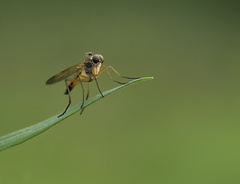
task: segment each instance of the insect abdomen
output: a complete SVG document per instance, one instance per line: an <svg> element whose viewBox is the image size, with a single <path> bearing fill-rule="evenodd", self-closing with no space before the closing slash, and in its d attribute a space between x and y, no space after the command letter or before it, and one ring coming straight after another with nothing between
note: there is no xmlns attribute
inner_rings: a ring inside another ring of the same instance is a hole
<svg viewBox="0 0 240 184"><path fill-rule="evenodd" d="M77 83L78 82L71 82L68 86L70 92L73 88L74 88ZM68 90L67 88L64 94L68 94Z"/></svg>

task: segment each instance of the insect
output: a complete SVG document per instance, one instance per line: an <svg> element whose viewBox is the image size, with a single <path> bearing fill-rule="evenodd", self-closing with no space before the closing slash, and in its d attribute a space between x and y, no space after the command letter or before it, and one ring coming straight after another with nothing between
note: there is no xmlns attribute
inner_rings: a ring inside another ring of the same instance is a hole
<svg viewBox="0 0 240 184"><path fill-rule="evenodd" d="M108 75L111 80L120 84L126 84L113 79L107 69L111 69L120 77L128 79L135 79L139 78L126 77L119 74L112 66L108 66L106 67L103 65L104 59L102 55L98 54L93 55L91 52L87 52L86 54L85 52L86 58L83 63L77 64L66 69L55 75L46 81L46 84L53 84L60 81L65 80L66 90L64 94L68 94L69 100L68 104L66 108L63 113L58 116L59 117L65 114L71 103L71 97L70 93L73 88L79 83L81 86L83 94L83 97L81 107L81 111L80 113L81 115L84 109L83 107L85 98L85 91L82 83L84 82L88 82L88 88L86 97L86 101L89 98L90 82L94 81L95 79L97 87L102 97L104 97L99 87L97 80L98 76L102 73L106 71ZM74 74L75 74L73 78L69 78L69 77Z"/></svg>

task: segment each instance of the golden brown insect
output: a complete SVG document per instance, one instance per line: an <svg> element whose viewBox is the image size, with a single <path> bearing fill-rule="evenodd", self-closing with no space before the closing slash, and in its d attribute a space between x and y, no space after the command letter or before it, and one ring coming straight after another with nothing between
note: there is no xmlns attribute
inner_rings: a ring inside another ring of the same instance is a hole
<svg viewBox="0 0 240 184"><path fill-rule="evenodd" d="M98 76L105 71L106 71L110 79L120 84L124 84L126 83L119 82L113 79L112 78L109 73L108 70L110 68L119 76L123 78L132 79L138 79L136 78L125 77L121 75L111 66L106 67L102 64L104 60L103 56L99 54L92 55L92 54L93 53L89 52L88 53L84 53L86 54L86 58L84 62L75 65L66 69L47 80L46 84L53 84L60 81L65 80L66 89L65 94L68 94L69 98L69 102L66 108L63 113L58 116L59 117L63 115L64 115L71 103L71 97L70 92L79 82L81 86L83 93L83 98L81 108L82 110L80 114L83 112L84 108L83 109L84 101L84 88L82 82L88 82L88 89L86 99L87 100L89 96L89 83L95 80L96 82L97 87L102 97L104 97L99 87L97 80ZM69 77L74 74L75 74L73 78L67 78ZM70 82L69 86L68 82Z"/></svg>

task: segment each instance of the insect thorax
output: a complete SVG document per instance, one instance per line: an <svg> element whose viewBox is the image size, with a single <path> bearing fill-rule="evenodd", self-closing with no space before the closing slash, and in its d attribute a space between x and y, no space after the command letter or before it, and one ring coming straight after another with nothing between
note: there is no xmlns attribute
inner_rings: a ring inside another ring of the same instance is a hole
<svg viewBox="0 0 240 184"><path fill-rule="evenodd" d="M88 76L92 75L92 63L91 62L87 62L85 65L85 71Z"/></svg>

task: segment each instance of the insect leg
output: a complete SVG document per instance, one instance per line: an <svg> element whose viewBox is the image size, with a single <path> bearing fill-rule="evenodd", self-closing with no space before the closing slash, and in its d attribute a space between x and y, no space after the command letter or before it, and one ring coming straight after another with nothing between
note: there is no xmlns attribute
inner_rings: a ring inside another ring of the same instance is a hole
<svg viewBox="0 0 240 184"><path fill-rule="evenodd" d="M126 84L126 82L124 83L125 82L120 82L113 79L107 69L106 71L110 79L115 82L121 84Z"/></svg>
<svg viewBox="0 0 240 184"><path fill-rule="evenodd" d="M98 79L94 76L97 86L98 89L102 97L104 97L99 87L97 80Z"/></svg>
<svg viewBox="0 0 240 184"><path fill-rule="evenodd" d="M67 81L69 81L69 79L65 79L65 84L67 88L67 92L69 93L67 93L69 97L69 102L64 112L58 116L58 118L65 114L71 103L71 98L70 91L68 86Z"/></svg>
<svg viewBox="0 0 240 184"><path fill-rule="evenodd" d="M99 75L103 72L108 70L107 69L111 68L118 76L123 78L130 79L137 79L141 77L133 77L135 78L131 77L128 77L120 75L113 67L109 65L110 66L108 66L100 71L98 75Z"/></svg>
<svg viewBox="0 0 240 184"><path fill-rule="evenodd" d="M90 88L90 82L88 82L88 89L86 99L87 100L89 96Z"/></svg>
<svg viewBox="0 0 240 184"><path fill-rule="evenodd" d="M90 88L90 80L88 83L88 89L86 99L87 100L89 96ZM82 108L81 113L80 111L80 116L82 114L85 108Z"/></svg>
<svg viewBox="0 0 240 184"><path fill-rule="evenodd" d="M112 66L109 66L105 68L101 68L101 70L98 75L99 75L105 71L106 71L108 75L111 80L120 84L125 84L127 83L117 81L113 79L108 71L109 67L110 68L120 77L130 79L137 79L140 77L136 78L126 77L119 74Z"/></svg>
<svg viewBox="0 0 240 184"><path fill-rule="evenodd" d="M82 108L83 107L85 98L84 97L84 88L81 80L80 77L78 77L79 79L80 84L82 88L83 93L83 97L82 104L80 108L81 110Z"/></svg>

